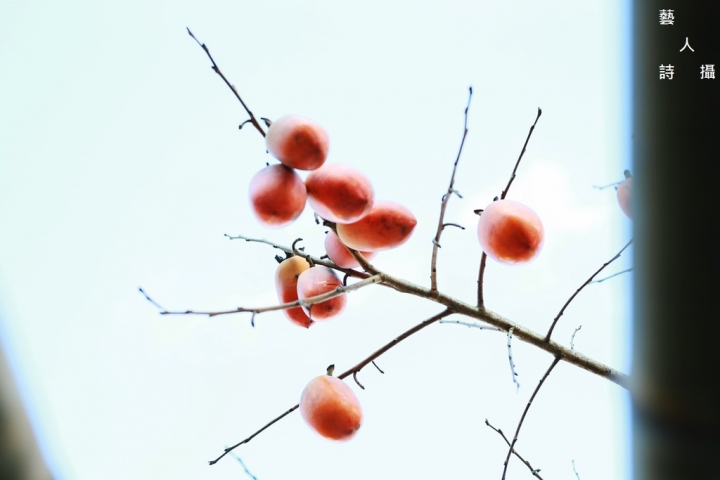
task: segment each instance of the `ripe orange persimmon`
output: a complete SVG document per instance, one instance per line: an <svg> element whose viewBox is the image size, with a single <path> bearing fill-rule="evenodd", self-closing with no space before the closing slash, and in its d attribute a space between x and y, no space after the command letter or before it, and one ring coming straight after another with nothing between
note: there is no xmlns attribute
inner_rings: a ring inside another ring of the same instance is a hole
<svg viewBox="0 0 720 480"><path fill-rule="evenodd" d="M297 287L298 298L301 300L333 291L338 287L342 287L342 283L332 269L321 265L317 265L302 272L298 278ZM347 294L343 293L338 296L310 306L304 309L312 320L325 320L339 315L345 308L347 301Z"/></svg>
<svg viewBox="0 0 720 480"><path fill-rule="evenodd" d="M371 183L367 177L359 171L349 166L340 164L326 164L310 173L305 180L308 196L308 201L312 209L324 219L338 223L352 223L358 221L368 213L373 206L374 194Z"/></svg>
<svg viewBox="0 0 720 480"><path fill-rule="evenodd" d="M359 266L358 262L341 242L333 231L329 231L326 236L324 244L325 250L329 258L337 265L344 268L354 268ZM366 260L371 261L377 254L377 252L364 252L360 252Z"/></svg>
<svg viewBox="0 0 720 480"><path fill-rule="evenodd" d="M361 251L379 251L394 248L406 242L410 237L417 222L415 216L405 207L399 203L388 201L376 201L369 213L360 220L349 224L337 224L337 234L344 244L351 248Z"/></svg>
<svg viewBox="0 0 720 480"><path fill-rule="evenodd" d="M534 259L540 251L544 240L544 230L540 218L532 209L521 203L508 199L494 201L482 212L478 224L477 233L479 242L484 252L490 257L503 264L522 264L527 263Z"/></svg>
<svg viewBox="0 0 720 480"><path fill-rule="evenodd" d="M271 124L266 135L266 147L271 154L286 166L302 170L313 170L320 167L326 160L329 148L329 137L323 128L313 121L299 116L289 115L280 118Z"/></svg>
<svg viewBox="0 0 720 480"><path fill-rule="evenodd" d="M280 303L288 303L298 300L297 286L298 280L298 275L310 268L310 266L304 258L297 256L293 256L282 261L276 270L275 281L276 289ZM282 310L286 317L295 324L308 328L313 322L301 307Z"/></svg>
<svg viewBox="0 0 720 480"><path fill-rule="evenodd" d="M359 401L351 389L340 379L327 375L322 375L311 380L302 392L299 404L301 416L310 427L323 437L332 440L348 440L356 434L362 423L362 411Z"/></svg>
<svg viewBox="0 0 720 480"><path fill-rule="evenodd" d="M304 183L297 173L292 169L280 164L275 164L266 167L252 178L249 189L250 202L253 210L259 221L267 227L276 228L282 227L291 223L300 216L305 206L307 195Z"/></svg>
<svg viewBox="0 0 720 480"><path fill-rule="evenodd" d="M626 178L617 186L617 197L620 208L625 213L628 218L632 219L631 201L632 195L632 177L629 171L625 170L624 174Z"/></svg>

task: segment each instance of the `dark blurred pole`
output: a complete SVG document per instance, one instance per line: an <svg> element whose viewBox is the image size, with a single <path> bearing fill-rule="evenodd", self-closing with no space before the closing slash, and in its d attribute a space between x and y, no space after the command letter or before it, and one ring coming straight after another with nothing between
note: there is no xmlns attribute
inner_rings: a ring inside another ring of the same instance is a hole
<svg viewBox="0 0 720 480"><path fill-rule="evenodd" d="M634 480L699 479L720 479L720 79L701 79L701 65L712 64L716 70L720 68L720 0L636 0L634 7L633 97L634 107L633 131L635 234L635 312L633 365L634 438ZM673 10L674 25L660 25L660 10ZM674 66L673 79L659 80L660 65ZM687 38L693 51L680 52Z"/></svg>
<svg viewBox="0 0 720 480"><path fill-rule="evenodd" d="M49 472L41 455L19 394L7 363L3 349L0 344L0 480L49 480L53 478Z"/></svg>

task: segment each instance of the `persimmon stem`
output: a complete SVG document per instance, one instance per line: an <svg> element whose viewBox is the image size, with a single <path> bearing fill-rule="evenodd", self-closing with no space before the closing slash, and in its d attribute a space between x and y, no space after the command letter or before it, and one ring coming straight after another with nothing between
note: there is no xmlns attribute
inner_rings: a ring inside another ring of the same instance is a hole
<svg viewBox="0 0 720 480"><path fill-rule="evenodd" d="M432 242L431 275L431 286L430 290L433 292L437 291L437 262L438 250L440 247L440 238L446 226L451 225L462 228L461 226L452 223L448 224L444 223L444 218L448 202L452 193L458 194L454 187L454 182L458 164L461 156L468 131L467 125L468 117L468 113L473 92L472 88L470 85L467 104L464 111L464 128L462 137L458 152L454 163L450 181L446 194L442 198L440 213L436 234Z"/></svg>
<svg viewBox="0 0 720 480"><path fill-rule="evenodd" d="M240 96L235 86L231 84L221 71L211 54L207 46L196 38L189 28L186 27L188 33L205 52L212 63L212 68L215 73L219 75L235 96L239 101L249 116L249 120L253 125L261 134L264 138L266 134L253 114Z"/></svg>
<svg viewBox="0 0 720 480"><path fill-rule="evenodd" d="M574 299L587 285L591 283L594 278L611 263L620 257L623 252L632 244L633 240L632 237L628 242L616 255L606 262L581 285L571 296L566 302L561 309L553 321L545 337L545 341L549 341L553 331L557 323L567 307Z"/></svg>
<svg viewBox="0 0 720 480"><path fill-rule="evenodd" d="M517 427L512 441L509 446L510 447L505 460L504 465L502 480L505 480L510 457L517 442L520 430L534 399L547 378L560 360L559 356L555 358L552 363L539 382L528 402L521 417Z"/></svg>

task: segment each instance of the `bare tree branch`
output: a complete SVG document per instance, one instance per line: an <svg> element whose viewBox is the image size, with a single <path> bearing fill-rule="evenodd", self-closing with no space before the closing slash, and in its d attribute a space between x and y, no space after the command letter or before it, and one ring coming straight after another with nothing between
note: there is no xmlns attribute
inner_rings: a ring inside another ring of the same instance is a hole
<svg viewBox="0 0 720 480"><path fill-rule="evenodd" d="M234 85L231 84L220 70L217 64L210 53L208 48L205 44L200 42L192 33L188 27L187 30L188 33L202 48L212 63L212 68L222 79L225 83L232 91L236 97L240 102L250 118L249 120L258 131L265 137L266 134L253 114L240 96Z"/></svg>
<svg viewBox="0 0 720 480"><path fill-rule="evenodd" d="M526 151L526 148L536 125L542 113L541 108L538 108L538 112L535 120L533 124L530 128L528 135L524 144L507 185L501 194L500 199L505 199L510 188L516 176L517 170L523 156Z"/></svg>
<svg viewBox="0 0 720 480"><path fill-rule="evenodd" d="M510 457L518 439L519 433L531 405L535 397L547 378L561 359L557 356L539 382L538 385L531 396L527 404L516 429L515 433L505 460L504 465L502 480L505 480Z"/></svg>
<svg viewBox="0 0 720 480"><path fill-rule="evenodd" d="M512 453L528 467L533 475L534 476L539 479L542 480L542 477L539 475L540 469L534 469L529 462L522 457L516 450L512 449ZM490 428L499 434L504 440L508 446L512 446L510 442L500 428L498 429L491 425L486 418L485 424Z"/></svg>
<svg viewBox="0 0 720 480"><path fill-rule="evenodd" d="M483 286L485 269L486 269L487 256L485 252L483 252L481 258L480 266L479 268L477 297L477 308L484 308L484 290Z"/></svg>
<svg viewBox="0 0 720 480"><path fill-rule="evenodd" d="M467 104L464 113L464 128L461 143L454 163L450 181L446 194L443 196L436 235L433 240L433 246L431 264L431 291L437 291L437 260L438 250L440 246L440 238L445 227L448 225L460 226L456 224L445 224L444 221L445 212L450 198L453 193L459 195L454 188L454 184L455 176L468 131L467 125L468 113L473 92L472 87L469 87L469 92Z"/></svg>
<svg viewBox="0 0 720 480"><path fill-rule="evenodd" d="M337 376L338 379L343 379L352 374L357 382L356 374L367 365L374 362L374 360L410 336L416 333L424 328L453 313L451 310L447 309L416 325L392 340L363 360L354 366ZM250 441L259 434L283 418L299 408L299 403L292 407L280 415L269 422L257 431L245 439L230 447L226 448L220 456L208 463L212 466L234 449ZM382 374L383 372L375 365ZM358 383L364 390L364 387Z"/></svg>
<svg viewBox="0 0 720 480"><path fill-rule="evenodd" d="M555 326L567 307L585 286L586 286L605 268L614 261L621 256L621 255L632 243L634 239L630 239L626 245L613 257L602 265L597 271L576 290L563 306L558 314L553 321L545 337L546 341L549 341Z"/></svg>
<svg viewBox="0 0 720 480"><path fill-rule="evenodd" d="M320 303L343 294L351 292L372 284L379 283L383 280L381 275L375 275L375 276L367 278L349 286L337 287L333 290L328 292L301 300L265 307L257 307L253 308L239 307L235 309L222 311L195 311L191 310L179 311L173 311L161 310L160 315L205 315L209 317L239 313L252 313L253 317L257 314L271 311L282 310L298 307L308 307L314 304ZM145 295L146 299L155 305L158 306L141 288L139 290Z"/></svg>
<svg viewBox="0 0 720 480"><path fill-rule="evenodd" d="M358 255L355 259L362 260L361 266L370 270L375 275L379 274L383 277L379 284L395 289L400 292L423 298L442 305L455 313L478 320L505 332L514 327L513 336L524 342L529 343L565 361L611 381L624 388L628 388L630 378L625 374L585 356L551 340L547 340L545 336L526 328L482 307L475 307L440 292L433 292L429 289L380 271L368 263L363 257L353 250L348 249ZM282 247L266 240L261 242L282 250L293 252L289 247ZM349 272L360 273L350 269Z"/></svg>

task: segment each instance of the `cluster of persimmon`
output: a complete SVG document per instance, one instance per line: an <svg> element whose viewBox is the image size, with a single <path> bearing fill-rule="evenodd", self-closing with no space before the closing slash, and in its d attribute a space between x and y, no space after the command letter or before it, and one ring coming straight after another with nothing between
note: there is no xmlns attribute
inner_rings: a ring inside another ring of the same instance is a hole
<svg viewBox="0 0 720 480"><path fill-rule="evenodd" d="M347 248L356 249L368 262L380 251L398 247L409 239L417 223L415 216L403 205L391 201L375 200L371 182L363 173L350 166L326 162L329 149L329 137L323 128L311 120L298 116L285 116L270 124L266 137L266 149L281 163L269 165L252 177L249 192L252 209L260 222L270 228L284 227L296 220L303 211L307 202L318 216L334 225L337 232L329 231L325 239L325 248L328 258L341 268L354 268L360 265ZM359 403L352 391L340 380L328 374L313 379L304 390L300 404L301 415L311 427L321 435L332 440L350 439L360 427L362 415ZM343 285L334 270L323 265L311 265L303 256L292 256L281 262L276 271L275 282L279 301L283 303L295 302L333 291ZM342 293L332 298L315 304L282 310L288 319L300 326L308 328L316 321L326 320L340 315L347 304L347 295ZM303 182L296 170L310 171Z"/></svg>

